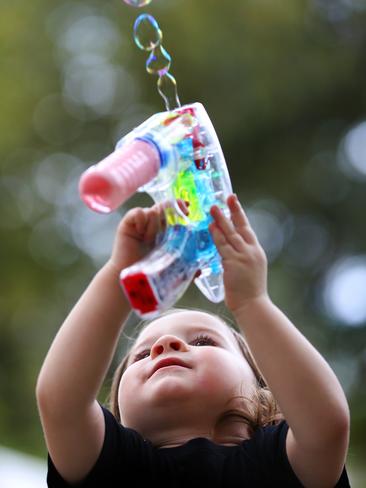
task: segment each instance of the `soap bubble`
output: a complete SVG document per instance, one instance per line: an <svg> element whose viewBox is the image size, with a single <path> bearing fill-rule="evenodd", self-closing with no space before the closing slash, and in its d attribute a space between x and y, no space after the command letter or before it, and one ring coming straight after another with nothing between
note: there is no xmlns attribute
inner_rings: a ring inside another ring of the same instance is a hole
<svg viewBox="0 0 366 488"><path fill-rule="evenodd" d="M171 63L171 57L167 51L161 46L159 46L153 50L150 55L146 63L146 68L149 74L158 74L161 76L167 73L170 67Z"/></svg>
<svg viewBox="0 0 366 488"><path fill-rule="evenodd" d="M143 50L150 51L157 47L161 43L162 39L162 32L156 20L153 16L146 14L142 14L135 21L133 30L135 42L139 48Z"/></svg>
<svg viewBox="0 0 366 488"><path fill-rule="evenodd" d="M147 5L152 1L150 0L124 0L125 3L131 6L136 7L143 7Z"/></svg>

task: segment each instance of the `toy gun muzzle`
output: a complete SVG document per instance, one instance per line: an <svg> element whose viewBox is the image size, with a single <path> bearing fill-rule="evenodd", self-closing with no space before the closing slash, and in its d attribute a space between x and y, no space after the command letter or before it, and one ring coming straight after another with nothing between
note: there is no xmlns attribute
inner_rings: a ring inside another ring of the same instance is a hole
<svg viewBox="0 0 366 488"><path fill-rule="evenodd" d="M178 155L175 146L176 141L181 140L189 135L192 129L192 117L183 114L161 130L157 131L153 128L149 131L136 134L134 138L127 136L118 143L115 151L97 164L92 166L82 174L79 184L79 191L83 202L93 210L103 213L108 213L116 209L133 195L139 189L156 177L160 169L166 167L170 161L169 173L171 174L173 169L177 169L177 163Z"/></svg>
<svg viewBox="0 0 366 488"><path fill-rule="evenodd" d="M79 186L80 194L85 204L94 210L103 213L107 213L118 208L121 204L132 196L136 192L138 188L146 184L156 176L160 167L160 158L158 152L153 145L141 140L137 140L130 143L128 146L118 149L95 166L91 167L82 175Z"/></svg>

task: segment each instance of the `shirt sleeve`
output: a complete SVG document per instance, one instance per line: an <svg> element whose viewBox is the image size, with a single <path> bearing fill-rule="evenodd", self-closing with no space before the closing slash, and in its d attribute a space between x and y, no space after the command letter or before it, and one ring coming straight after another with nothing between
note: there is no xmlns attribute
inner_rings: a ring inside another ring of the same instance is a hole
<svg viewBox="0 0 366 488"><path fill-rule="evenodd" d="M117 421L110 411L101 406L104 415L105 423L105 435L102 448L96 463L83 481L75 486L82 488L91 488L97 486L118 486L123 471L125 480L126 472L126 468L133 470L137 469L138 456L131 456L131 453L137 453L142 451L141 447L144 442L143 438L136 432L131 429L125 428L120 424ZM71 485L64 480L58 472L49 454L48 461L47 486L50 488L68 488L76 485ZM121 465L125 466L122 471Z"/></svg>
<svg viewBox="0 0 366 488"><path fill-rule="evenodd" d="M304 487L293 470L287 456L286 445L286 439L289 426L286 421L282 421L278 424L273 426L268 426L257 431L254 437L259 445L259 452L262 452L261 461L262 467L269 467L268 472L269 476L267 480L268 484L298 488ZM349 488L350 486L346 470L345 467L335 488Z"/></svg>

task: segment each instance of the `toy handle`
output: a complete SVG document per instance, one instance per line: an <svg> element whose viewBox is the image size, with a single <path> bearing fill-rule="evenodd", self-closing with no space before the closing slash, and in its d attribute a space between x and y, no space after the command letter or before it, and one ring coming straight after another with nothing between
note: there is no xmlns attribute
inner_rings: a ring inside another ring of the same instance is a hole
<svg viewBox="0 0 366 488"><path fill-rule="evenodd" d="M141 317L152 318L158 315L160 311L173 305L188 287L194 278L196 272L199 268L199 263L197 256L196 236L193 231L184 226L176 225L168 228L162 241L143 259L120 272L120 283L132 307Z"/></svg>
<svg viewBox="0 0 366 488"><path fill-rule="evenodd" d="M143 140L136 139L131 142L119 148L96 165L92 166L82 174L79 184L79 190L81 198L88 207L100 213L108 213L114 210L134 194L138 188L146 184L156 176L160 168L160 157L158 149L153 144Z"/></svg>

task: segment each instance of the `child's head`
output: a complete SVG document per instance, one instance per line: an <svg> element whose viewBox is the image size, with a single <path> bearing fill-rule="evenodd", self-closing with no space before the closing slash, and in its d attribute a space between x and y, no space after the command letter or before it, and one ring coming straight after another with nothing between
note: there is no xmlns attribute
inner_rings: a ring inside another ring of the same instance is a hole
<svg viewBox="0 0 366 488"><path fill-rule="evenodd" d="M192 425L198 437L215 431L223 420L231 417L242 422L250 433L260 426L274 422L281 417L276 402L268 389L242 336L218 316L210 313L194 310L174 309L144 325L133 345L119 366L114 376L111 394L111 408L113 413L122 424L138 431L147 438L154 437L154 427L161 429L181 428L185 425Z"/></svg>

